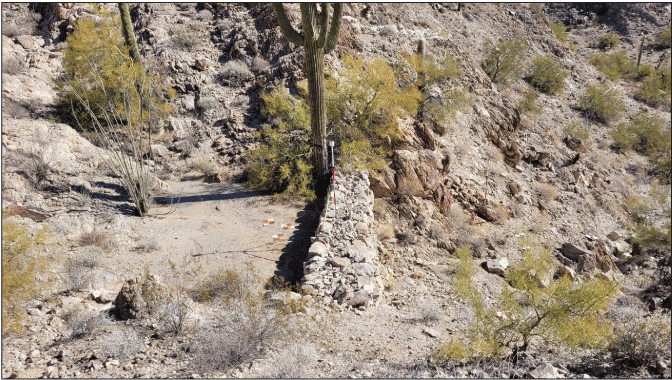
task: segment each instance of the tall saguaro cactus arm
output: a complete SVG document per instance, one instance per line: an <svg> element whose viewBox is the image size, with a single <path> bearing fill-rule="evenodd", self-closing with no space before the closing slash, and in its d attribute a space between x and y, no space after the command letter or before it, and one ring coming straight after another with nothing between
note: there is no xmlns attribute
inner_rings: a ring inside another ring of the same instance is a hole
<svg viewBox="0 0 672 380"><path fill-rule="evenodd" d="M341 3L334 4L334 14L332 18L331 24L327 40L324 48L325 54L329 54L335 48L338 38L342 21L342 12L343 12Z"/></svg>
<svg viewBox="0 0 672 380"><path fill-rule="evenodd" d="M141 63L141 59L137 45L130 16L129 8L127 3L118 3L122 24L123 33L126 45L129 49L130 54L133 61L137 63Z"/></svg>
<svg viewBox="0 0 672 380"><path fill-rule="evenodd" d="M330 4L322 3L319 11L316 3L300 3L302 26L302 34L295 30L291 25L286 14L284 7L281 3L275 3L274 7L282 33L290 42L304 47L305 55L305 70L308 81L309 101L311 116L311 130L314 153L314 174L316 182L316 192L319 196L326 191L329 176L326 143L326 112L324 66L324 56L333 50L337 42L342 20L342 4L333 4L334 12L329 23Z"/></svg>
<svg viewBox="0 0 672 380"><path fill-rule="evenodd" d="M295 30L291 25L287 17L284 7L283 3L273 3L274 9L277 16L278 22L282 32L285 37L290 42L299 46L303 46L304 42L304 36Z"/></svg>

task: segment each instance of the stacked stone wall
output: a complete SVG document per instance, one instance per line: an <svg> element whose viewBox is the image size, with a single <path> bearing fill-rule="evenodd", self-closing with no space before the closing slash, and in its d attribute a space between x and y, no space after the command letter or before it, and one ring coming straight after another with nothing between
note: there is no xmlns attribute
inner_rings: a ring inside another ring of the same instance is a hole
<svg viewBox="0 0 672 380"><path fill-rule="evenodd" d="M310 248L308 259L304 264L304 276L302 280L302 287L304 291L315 296L325 304L334 303L340 307L364 308L377 305L381 295L382 283L377 252L379 245L376 235L372 232L374 197L366 171L358 171L347 175L337 174L329 190L324 210Z"/></svg>

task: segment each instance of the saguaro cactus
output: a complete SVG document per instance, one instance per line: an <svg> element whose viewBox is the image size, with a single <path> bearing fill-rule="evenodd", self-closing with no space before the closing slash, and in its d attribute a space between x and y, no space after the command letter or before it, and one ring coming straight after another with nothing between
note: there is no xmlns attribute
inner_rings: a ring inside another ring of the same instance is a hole
<svg viewBox="0 0 672 380"><path fill-rule="evenodd" d="M130 53L132 60L140 65L141 59L137 45L130 16L128 5L127 3L118 3L118 7L120 12L122 24L123 33L125 41Z"/></svg>
<svg viewBox="0 0 672 380"><path fill-rule="evenodd" d="M342 20L342 4L338 3L333 4L334 13L329 23L329 14L330 4L322 3L320 12L315 3L301 3L302 33L295 30L291 25L287 17L283 4L274 2L274 7L282 33L290 42L304 47L305 53L305 70L308 78L309 102L311 117L311 126L314 156L314 172L316 183L316 191L319 195L325 191L328 178L328 154L326 140L326 114L325 85L323 59L325 54L330 53L336 45Z"/></svg>

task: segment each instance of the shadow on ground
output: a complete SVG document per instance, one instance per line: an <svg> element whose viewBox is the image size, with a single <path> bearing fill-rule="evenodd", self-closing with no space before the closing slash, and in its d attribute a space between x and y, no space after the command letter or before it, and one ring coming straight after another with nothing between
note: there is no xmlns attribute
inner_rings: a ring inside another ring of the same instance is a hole
<svg viewBox="0 0 672 380"><path fill-rule="evenodd" d="M293 287L298 285L303 275L303 264L307 259L312 237L314 236L318 224L323 202L320 201L307 204L297 215L296 222L297 226L292 235L288 238L288 242L281 252L281 255L276 262L276 270L274 273L274 277L271 281L272 286L279 286L288 285Z"/></svg>

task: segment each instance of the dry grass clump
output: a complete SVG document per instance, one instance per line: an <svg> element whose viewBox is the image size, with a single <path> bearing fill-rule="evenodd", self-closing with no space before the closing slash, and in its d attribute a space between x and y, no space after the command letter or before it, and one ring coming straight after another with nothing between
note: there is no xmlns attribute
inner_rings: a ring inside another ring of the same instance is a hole
<svg viewBox="0 0 672 380"><path fill-rule="evenodd" d="M551 184L545 183L540 183L536 182L534 188L535 186L535 192L539 198L539 202L547 203L557 199L557 191L556 187Z"/></svg>
<svg viewBox="0 0 672 380"><path fill-rule="evenodd" d="M116 247L116 242L113 236L110 232L95 229L90 232L85 232L80 235L78 241L81 246L96 246L102 249L107 252L111 251L112 249Z"/></svg>
<svg viewBox="0 0 672 380"><path fill-rule="evenodd" d="M85 312L80 310L67 313L63 317L68 327L69 339L78 339L86 337L98 332L101 328L111 322L110 318L108 317L107 313L101 313Z"/></svg>
<svg viewBox="0 0 672 380"><path fill-rule="evenodd" d="M443 311L441 308L441 306L432 300L423 300L417 303L417 309L419 317L419 321L424 323L435 322L439 321L443 315Z"/></svg>
<svg viewBox="0 0 672 380"><path fill-rule="evenodd" d="M382 240L393 238L394 238L395 235L393 227L387 224L379 226L376 230L376 233L379 239Z"/></svg>
<svg viewBox="0 0 672 380"><path fill-rule="evenodd" d="M294 342L282 348L273 356L270 377L273 378L291 378L296 379L309 377L309 370L317 355L317 350L313 344L302 342Z"/></svg>
<svg viewBox="0 0 672 380"><path fill-rule="evenodd" d="M111 331L99 338L98 345L102 353L109 358L125 359L132 358L144 348L144 338L130 326L119 324L115 324Z"/></svg>

